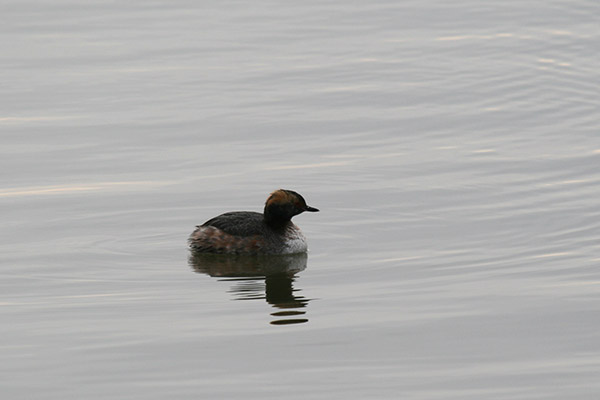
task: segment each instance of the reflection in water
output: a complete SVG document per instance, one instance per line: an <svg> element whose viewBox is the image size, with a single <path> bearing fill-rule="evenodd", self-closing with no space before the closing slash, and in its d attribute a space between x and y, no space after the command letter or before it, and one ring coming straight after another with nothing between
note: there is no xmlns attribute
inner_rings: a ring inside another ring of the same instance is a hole
<svg viewBox="0 0 600 400"><path fill-rule="evenodd" d="M308 322L308 319L296 317L305 314L304 309L310 300L294 294L299 290L292 287L296 274L306 268L307 262L307 254L280 255L274 256L255 256L191 253L189 260L190 265L197 272L224 279L220 280L233 282L230 292L234 294L235 300L249 300L264 299L269 303L281 310L270 314L277 318L270 323L276 325L294 324Z"/></svg>

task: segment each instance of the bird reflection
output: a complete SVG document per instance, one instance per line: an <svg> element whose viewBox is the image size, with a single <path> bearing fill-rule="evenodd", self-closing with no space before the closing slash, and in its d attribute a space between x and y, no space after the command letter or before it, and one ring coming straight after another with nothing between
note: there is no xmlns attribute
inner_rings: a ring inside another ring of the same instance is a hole
<svg viewBox="0 0 600 400"><path fill-rule="evenodd" d="M227 255L219 254L191 253L189 260L190 265L196 272L222 279L218 280L233 282L230 291L236 300L251 300L264 299L279 310L270 314L275 317L271 324L278 325L295 324L308 322L308 318L303 318L309 299L296 295L299 290L292 288L296 274L304 270L307 265L307 254L302 254L267 256Z"/></svg>

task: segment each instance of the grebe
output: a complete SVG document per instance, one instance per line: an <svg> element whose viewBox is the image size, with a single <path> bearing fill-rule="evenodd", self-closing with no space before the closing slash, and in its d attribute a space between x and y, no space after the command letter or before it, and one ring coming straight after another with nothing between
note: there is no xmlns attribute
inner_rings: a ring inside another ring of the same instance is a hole
<svg viewBox="0 0 600 400"><path fill-rule="evenodd" d="M299 228L291 221L292 217L306 211L315 213L319 210L306 204L305 199L299 194L290 190L279 189L271 193L266 201L263 213L244 211L228 212L213 218L201 225L192 233L189 239L189 244L192 251L199 252L235 254L287 254L302 253L307 251L307 244L306 239Z"/></svg>

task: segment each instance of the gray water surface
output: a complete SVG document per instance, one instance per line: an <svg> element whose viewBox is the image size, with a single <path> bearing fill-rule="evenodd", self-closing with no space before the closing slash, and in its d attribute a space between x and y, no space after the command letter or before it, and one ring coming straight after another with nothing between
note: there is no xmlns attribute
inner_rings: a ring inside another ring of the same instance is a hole
<svg viewBox="0 0 600 400"><path fill-rule="evenodd" d="M2 72L0 126L0 271L0 389L5 399L186 399L190 398L303 399L597 399L600 395L600 68L600 7L596 1L498 1L252 2L71 2L61 1L4 1L0 39ZM309 239L309 256L274 260L196 259L188 252L186 241L194 226L228 210L260 211L269 192L280 187L299 191L319 212L294 218Z"/></svg>

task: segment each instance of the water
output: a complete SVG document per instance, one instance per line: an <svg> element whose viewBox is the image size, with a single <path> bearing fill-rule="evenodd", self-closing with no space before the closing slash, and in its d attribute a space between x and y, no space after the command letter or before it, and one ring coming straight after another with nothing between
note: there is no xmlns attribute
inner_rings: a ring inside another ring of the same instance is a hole
<svg viewBox="0 0 600 400"><path fill-rule="evenodd" d="M234 398L593 399L600 395L600 271L600 233L599 5L592 1L428 2L254 2L128 2L4 2L1 42L2 90L0 165L1 175L0 384L4 398L94 399ZM309 239L309 257L272 261L193 259L185 242L194 226L226 210L260 210L269 192L280 187L296 190L322 212L294 218Z"/></svg>

